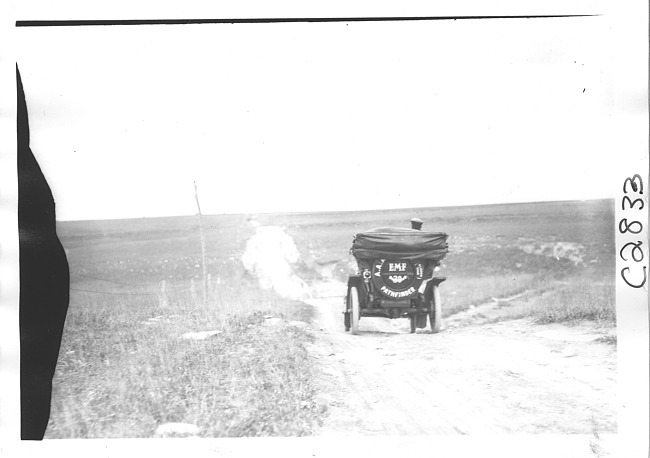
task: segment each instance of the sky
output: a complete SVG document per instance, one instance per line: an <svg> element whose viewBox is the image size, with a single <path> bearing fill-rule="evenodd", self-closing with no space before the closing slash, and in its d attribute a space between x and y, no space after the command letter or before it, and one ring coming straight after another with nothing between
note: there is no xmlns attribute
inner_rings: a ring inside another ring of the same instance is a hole
<svg viewBox="0 0 650 458"><path fill-rule="evenodd" d="M619 183L612 182L612 52L607 21L602 17L583 18L369 23L244 24L22 28L15 32L21 43L17 57L27 97L34 152L54 192L59 220L128 218L195 214L194 187L197 183L203 214L425 207L613 197Z"/></svg>

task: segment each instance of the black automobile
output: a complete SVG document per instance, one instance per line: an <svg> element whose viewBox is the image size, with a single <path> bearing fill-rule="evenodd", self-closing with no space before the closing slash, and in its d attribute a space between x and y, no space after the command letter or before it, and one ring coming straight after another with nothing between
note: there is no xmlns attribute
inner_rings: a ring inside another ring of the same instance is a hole
<svg viewBox="0 0 650 458"><path fill-rule="evenodd" d="M355 257L358 267L358 273L349 277L344 315L345 330L357 335L361 317L409 318L411 332L427 327L427 316L433 333L439 332L441 323L441 304L439 285L447 278L434 276L435 271L448 252L447 234L440 232L429 232L413 229L390 227L380 227L355 235L350 253Z"/></svg>

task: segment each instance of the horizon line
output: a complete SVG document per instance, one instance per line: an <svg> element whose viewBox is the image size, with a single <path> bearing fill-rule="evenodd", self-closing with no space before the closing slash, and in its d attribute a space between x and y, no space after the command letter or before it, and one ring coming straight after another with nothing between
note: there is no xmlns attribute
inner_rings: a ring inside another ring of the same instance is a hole
<svg viewBox="0 0 650 458"><path fill-rule="evenodd" d="M328 213L344 213L367 212L385 211L418 210L443 209L469 207L483 207L509 205L515 205L538 204L599 201L614 201L615 197L604 197L600 198L555 200L529 201L504 202L477 204L443 205L431 206L380 208L374 208L347 210L323 210L301 211L279 211L257 212L232 212L201 214L204 217L224 216L255 215L319 214ZM103 221L140 220L144 219L175 218L193 217L198 215L198 212L191 214L163 215L157 216L142 216L126 217L83 219L72 219L62 220L56 219L56 223L80 222Z"/></svg>

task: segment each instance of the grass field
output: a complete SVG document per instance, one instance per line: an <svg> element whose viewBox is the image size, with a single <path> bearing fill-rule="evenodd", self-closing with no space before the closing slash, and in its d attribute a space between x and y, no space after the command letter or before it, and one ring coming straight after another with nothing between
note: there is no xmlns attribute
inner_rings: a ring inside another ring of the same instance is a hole
<svg viewBox="0 0 650 458"><path fill-rule="evenodd" d="M256 231L251 219L259 224L281 226L293 237L301 257L293 269L306 282L326 278L345 280L355 269L348 252L354 232L386 225L406 226L414 215L426 221L424 229L449 232L450 251L439 274L449 277L442 287L443 317L488 301L504 300L498 320L529 317L538 322L573 322L589 319L612 327L615 318L613 200L424 209L306 214L221 215L205 217L209 287L207 302L203 298L198 217L187 217L59 223L59 234L68 254L71 273L71 303L55 381L53 408L47 438L96 437L152 437L159 425L172 422L196 425L204 437L274 435L293 436L314 434L327 408L317 404L313 381L319 366L306 349L313 336L303 324L311 319L311 308L298 300L290 300L259 286L257 279L245 271L241 259L247 242ZM212 337L202 340L183 339L183 334L214 330ZM506 300L525 291L521 299Z"/></svg>
<svg viewBox="0 0 650 458"><path fill-rule="evenodd" d="M312 337L303 327L288 324L293 320L309 321L311 312L304 304L287 300L259 287L256 279L245 273L240 259L245 241L252 233L242 216L207 218L208 232L210 287L207 303L203 300L198 223L194 217L166 219L61 223L60 236L68 252L71 274L71 303L55 381L53 411L46 438L88 437L152 437L159 425L167 423L189 423L200 427L200 437L311 434L320 417L312 389L313 363L304 347ZM179 338L184 334L202 331L220 331L210 338L196 341Z"/></svg>
<svg viewBox="0 0 650 458"><path fill-rule="evenodd" d="M512 296L527 290L553 290L552 297L557 306L552 313L547 307L522 308L522 315L537 317L541 322L568 321L585 318L611 322L615 320L614 275L615 260L613 223L614 219L613 200L597 201L545 203L362 212L330 214L273 216L268 219L286 226L303 253L307 270L317 275L319 263L333 263L336 276L343 281L355 268L348 253L354 234L369 228L387 225L408 226L409 219L416 216L426 221L423 230L448 232L450 250L439 274L449 279L443 284L443 317L486 301Z"/></svg>

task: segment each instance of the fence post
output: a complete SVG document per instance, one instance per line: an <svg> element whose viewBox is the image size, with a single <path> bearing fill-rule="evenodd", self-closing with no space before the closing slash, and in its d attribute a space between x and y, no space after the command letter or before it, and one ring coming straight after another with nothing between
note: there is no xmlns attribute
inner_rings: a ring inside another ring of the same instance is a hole
<svg viewBox="0 0 650 458"><path fill-rule="evenodd" d="M166 308L168 305L168 300L166 290L166 280L163 279L161 282L161 288L160 293L159 304L161 308Z"/></svg>
<svg viewBox="0 0 650 458"><path fill-rule="evenodd" d="M205 241L202 222L202 215L199 201L197 184L194 182L195 193L195 197L197 205L199 218L200 233L201 243L202 261L203 291L203 300L204 306L207 305L207 270L205 248Z"/></svg>

